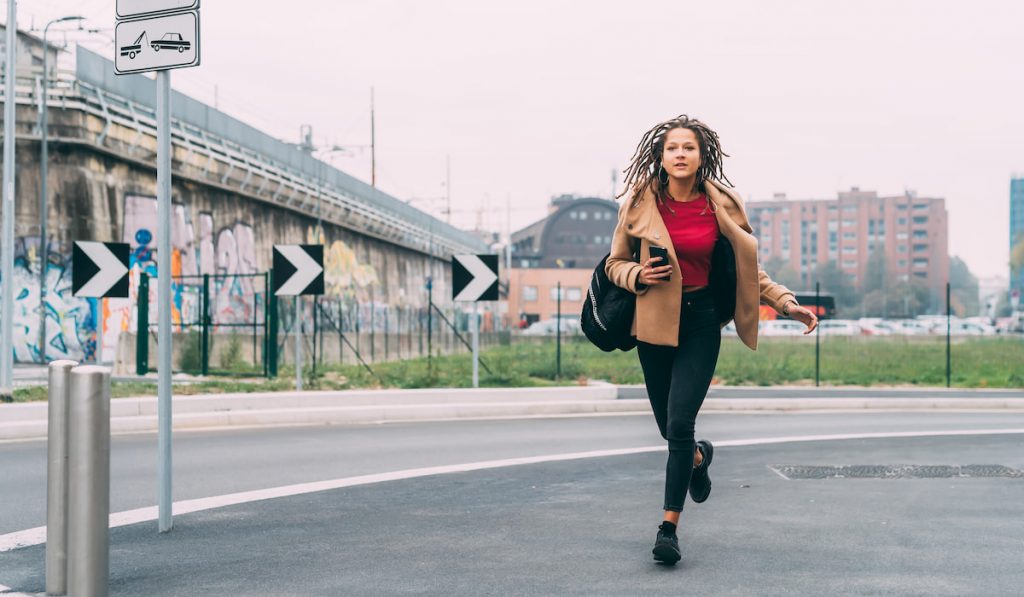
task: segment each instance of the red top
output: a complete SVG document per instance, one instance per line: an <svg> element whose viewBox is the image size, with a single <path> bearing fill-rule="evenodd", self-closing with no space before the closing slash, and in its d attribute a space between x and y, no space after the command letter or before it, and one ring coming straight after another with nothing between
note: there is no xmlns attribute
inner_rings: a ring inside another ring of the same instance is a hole
<svg viewBox="0 0 1024 597"><path fill-rule="evenodd" d="M667 198L658 204L658 208L671 238L680 267L683 286L703 286L708 284L712 252L719 235L719 230L713 204L710 205L703 193L697 199L685 202L680 202ZM675 213L669 212L669 205Z"/></svg>

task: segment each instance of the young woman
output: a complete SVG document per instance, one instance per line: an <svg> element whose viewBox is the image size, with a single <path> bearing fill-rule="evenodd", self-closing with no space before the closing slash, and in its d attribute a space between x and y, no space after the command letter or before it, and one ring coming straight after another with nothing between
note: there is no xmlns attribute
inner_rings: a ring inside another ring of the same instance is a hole
<svg viewBox="0 0 1024 597"><path fill-rule="evenodd" d="M734 318L739 338L752 350L756 350L760 302L807 325L806 336L817 327L817 316L797 303L791 290L772 281L758 263L757 246L741 200L722 170L723 154L717 134L702 122L683 115L655 126L644 135L626 172L626 190L633 190L621 206L605 271L611 281L637 295L633 329L647 390L658 427L669 448L665 483L664 516L653 551L655 559L672 565L681 558L676 531L687 491L695 503L706 500L712 488L708 470L713 458L713 444L705 439L695 443L695 420L711 382L719 354L722 327ZM730 244L735 261L735 307L732 313L719 312L732 307L731 302L718 300L709 283L713 250L722 237ZM651 252L667 254L667 264ZM632 256L639 245L639 263Z"/></svg>

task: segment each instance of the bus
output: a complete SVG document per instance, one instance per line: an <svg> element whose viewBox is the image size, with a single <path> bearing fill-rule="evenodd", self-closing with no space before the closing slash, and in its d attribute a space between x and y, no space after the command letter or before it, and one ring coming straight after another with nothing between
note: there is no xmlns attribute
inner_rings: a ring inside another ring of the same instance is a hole
<svg viewBox="0 0 1024 597"><path fill-rule="evenodd" d="M800 305L815 313L819 320L826 319L835 318L836 314L835 298L832 294L826 293L821 293L817 295L813 292L795 292L795 298ZM759 319L763 321L767 320L782 319L790 319L777 312L771 307L767 305L761 304L759 308ZM820 304L816 303L817 297L820 297Z"/></svg>

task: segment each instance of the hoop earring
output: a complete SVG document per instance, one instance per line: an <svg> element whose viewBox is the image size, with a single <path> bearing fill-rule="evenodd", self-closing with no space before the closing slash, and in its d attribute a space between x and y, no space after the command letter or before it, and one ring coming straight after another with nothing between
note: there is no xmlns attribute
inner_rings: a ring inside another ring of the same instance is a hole
<svg viewBox="0 0 1024 597"><path fill-rule="evenodd" d="M658 180L662 187L667 186L668 182L668 178L667 171L661 166L659 167ZM664 179L662 178L662 174L664 174Z"/></svg>

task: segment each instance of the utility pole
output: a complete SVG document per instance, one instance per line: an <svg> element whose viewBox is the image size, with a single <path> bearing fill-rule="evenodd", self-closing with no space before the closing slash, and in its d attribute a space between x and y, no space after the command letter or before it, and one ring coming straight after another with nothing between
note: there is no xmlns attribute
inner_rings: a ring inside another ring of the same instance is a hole
<svg viewBox="0 0 1024 597"><path fill-rule="evenodd" d="M0 250L3 254L2 281L3 285L2 310L2 329L0 329L0 400L9 399L13 396L13 323L14 249L15 151L15 100L17 29L17 15L16 0L8 0L8 8L5 56L6 60L4 85L5 89L4 122L2 211L3 225L3 241Z"/></svg>
<svg viewBox="0 0 1024 597"><path fill-rule="evenodd" d="M374 87L371 86L371 186L375 188L376 186L375 147L375 114Z"/></svg>
<svg viewBox="0 0 1024 597"><path fill-rule="evenodd" d="M450 176L450 155L446 155L446 182L445 186L446 190L446 211L447 223L451 225L451 217L452 209L451 211Z"/></svg>
<svg viewBox="0 0 1024 597"><path fill-rule="evenodd" d="M48 235L47 231L48 217L48 59L49 52L47 39L49 27L54 24L69 21L80 21L85 19L81 16L66 16L49 21L44 28L43 41L43 64L42 91L40 103L40 123L41 145L40 165L41 169L40 186L40 238L39 251L40 257L39 280L39 316L40 320L38 346L41 362L46 363L46 348L47 326L45 305L47 292L46 280L48 267Z"/></svg>

